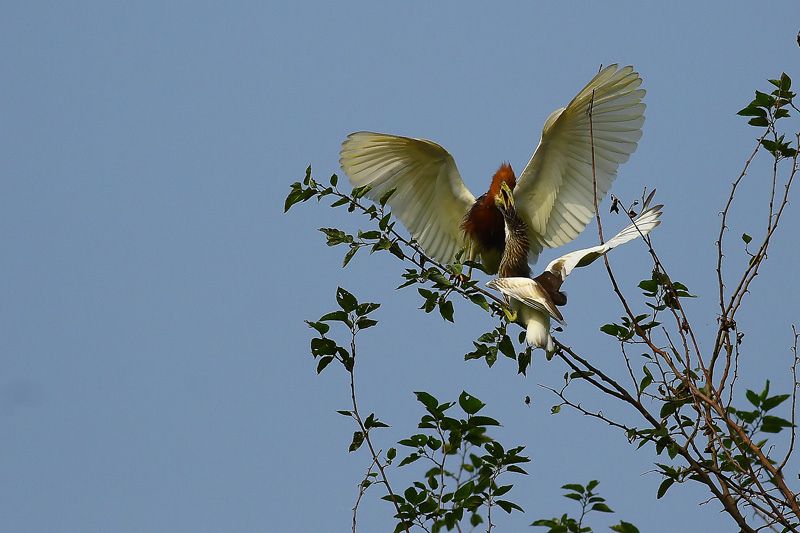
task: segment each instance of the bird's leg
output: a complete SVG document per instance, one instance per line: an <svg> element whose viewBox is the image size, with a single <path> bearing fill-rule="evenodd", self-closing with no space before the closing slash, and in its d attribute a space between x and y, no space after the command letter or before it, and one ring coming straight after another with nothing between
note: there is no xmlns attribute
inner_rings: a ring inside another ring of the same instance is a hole
<svg viewBox="0 0 800 533"><path fill-rule="evenodd" d="M516 322L516 321L518 317L518 312L516 311L511 310L509 307L503 306L503 311L505 315L509 322Z"/></svg>
<svg viewBox="0 0 800 533"><path fill-rule="evenodd" d="M455 283L460 284L470 280L471 278L472 267L470 266L468 270L467 274L462 273L455 276Z"/></svg>
<svg viewBox="0 0 800 533"><path fill-rule="evenodd" d="M472 270L473 268L471 264L466 275L462 273L456 276L456 283L463 283L471 279ZM471 242L468 246L468 256L470 262L474 261L476 254L474 251L474 247Z"/></svg>

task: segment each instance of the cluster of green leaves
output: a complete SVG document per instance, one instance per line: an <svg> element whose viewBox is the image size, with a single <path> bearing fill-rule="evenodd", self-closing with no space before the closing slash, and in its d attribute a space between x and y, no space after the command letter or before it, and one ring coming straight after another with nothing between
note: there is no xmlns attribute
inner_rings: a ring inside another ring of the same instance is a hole
<svg viewBox="0 0 800 533"><path fill-rule="evenodd" d="M646 302L647 305L656 311L662 311L666 309L679 309L679 298L694 298L697 296L690 294L686 286L679 282L671 280L665 273L654 270L651 279L641 281L638 286L641 288L645 297L655 299L657 303Z"/></svg>
<svg viewBox="0 0 800 533"><path fill-rule="evenodd" d="M417 288L424 301L420 308L428 313L438 308L443 319L454 322L454 306L449 298L452 292L456 292L488 312L493 310L486 298L487 293L477 287L477 280L467 280L462 274L465 265L482 271L480 263L468 261L445 266L437 263L428 258L413 239L405 239L394 231L395 222L390 212L385 212L385 206L395 189L386 192L375 204L364 205L359 201L370 191L369 187L354 188L350 195L340 192L337 186L339 178L334 173L330 179L330 186L324 186L312 178L310 165L302 181L293 183L285 202L285 212L293 206L315 197L319 200L329 196L335 197L330 207L346 207L349 212L359 211L377 224L378 229L358 230L354 235L337 228L322 227L318 230L325 234L327 246L347 245L348 249L343 258L343 267L347 265L360 249L367 248L371 254L377 251L387 250L401 260L411 259L418 267L407 269L403 276L405 280L398 289L419 283L427 286ZM499 304L495 304L494 309L499 311Z"/></svg>
<svg viewBox="0 0 800 533"><path fill-rule="evenodd" d="M398 445L412 450L398 465L406 466L423 459L433 463L418 481L413 482L401 495L392 492L387 481L383 480L388 492L383 498L394 503L397 510L397 533L418 525L427 531L451 530L467 516L472 527L484 522L483 509L490 515L492 507L498 507L509 513L522 507L502 497L512 489L513 485L497 485L498 477L507 472L527 474L519 465L531 460L522 454L523 446L507 449L487 434L487 428L500 425L495 419L479 414L486 404L463 391L456 402L441 403L428 392L416 392L416 397L427 410L417 426L421 431L399 441ZM361 302L350 292L338 286L336 293L337 310L325 314L319 320L306 322L318 335L311 340L311 353L317 361L317 372L321 373L333 361L339 362L352 378L355 365L355 340L358 333L379 323L369 315L380 307L378 303ZM368 440L372 428L390 427L371 413L364 419L360 416L353 396L353 409L336 411L357 421L359 429L354 432L348 451L355 452ZM348 348L329 336L332 325L337 323L347 328L351 342ZM397 448L389 448L384 458L379 458L370 444L373 461L382 469L391 465L397 456ZM379 473L370 471L361 486L364 490L377 481ZM449 410L457 404L463 413L461 418L450 416Z"/></svg>
<svg viewBox="0 0 800 533"><path fill-rule="evenodd" d="M606 324L600 328L602 332L615 337L621 342L628 342L661 324L655 319L658 313L667 309L679 310L679 298L694 298L685 285L679 282L670 280L666 274L655 269L650 279L641 281L638 286L642 291L645 298L653 299L655 302L646 301L645 304L653 310L652 314L640 314L631 319L626 316L621 317L620 323Z"/></svg>
<svg viewBox="0 0 800 533"><path fill-rule="evenodd" d="M758 127L765 127L774 131L774 124L778 119L790 117L788 107L796 108L793 102L796 93L791 91L791 79L784 72L779 79L773 79L767 80L777 88L768 94L756 90L754 100L746 107L739 111L737 115L750 117L748 124ZM771 140L765 138L761 139L761 145L777 159L794 158L797 154L797 148L793 148L790 142L785 141L785 134Z"/></svg>
<svg viewBox="0 0 800 533"><path fill-rule="evenodd" d="M710 446L708 450L715 450L715 461L719 470L728 474L744 488L750 487L757 481L747 472L760 471L764 468L759 465L760 459L752 448L736 432L732 435L716 422L706 428L705 433L712 436L712 441L716 442L716 436L721 436L721 447L716 444ZM769 395L769 380L760 394L750 390L746 390L746 398L755 409L746 410L729 407L728 411L747 436L750 440L760 432L774 434L792 426L791 422L783 418L766 413L776 408L792 396L788 394ZM701 477L690 468L678 467L656 463L664 479L658 489L657 498L661 498L674 483L682 483L688 479L702 481ZM665 429L660 435L652 435L661 439L657 442L657 449L667 449L672 460L677 454L677 445ZM688 403L688 396L680 400L663 405L661 415L666 416L678 410L680 405ZM694 426L694 421L685 416L680 416L681 423L686 427ZM765 449L768 439L764 438L754 444L760 449Z"/></svg>
<svg viewBox="0 0 800 533"><path fill-rule="evenodd" d="M336 292L336 299L340 309L326 314L316 322L306 321L309 326L317 331L319 337L311 339L311 352L314 358L318 360L317 373L321 373L334 359L338 360L348 371L352 371L354 364L354 354L348 349L338 345L334 339L326 337L330 329L329 321L341 322L347 326L353 337L360 331L376 325L378 321L367 316L380 307L380 304L371 302L359 303L354 295L339 286Z"/></svg>
<svg viewBox="0 0 800 533"><path fill-rule="evenodd" d="M753 437L760 433L775 434L793 426L789 420L768 413L790 398L790 394L769 395L770 383L768 379L761 393L757 393L751 390L746 390L746 398L753 408L748 410L730 407L729 411L748 436ZM751 448L743 445L741 438L736 435L723 438L723 445L726 450L738 450L735 454L717 454L722 469L735 475L758 464L759 459ZM746 476L738 475L743 485L748 486L756 481ZM754 444L760 449L764 449L769 439L765 437Z"/></svg>
<svg viewBox="0 0 800 533"><path fill-rule="evenodd" d="M424 301L420 308L428 313L438 308L443 319L454 322L454 309L452 301L448 299L456 286L452 279L448 279L436 265L425 268L407 269L403 276L406 281L396 288L400 289L415 284L425 284L430 287L418 287L419 294L423 297ZM468 287L473 287L476 281L470 281ZM475 295L482 298L482 294Z"/></svg>
<svg viewBox="0 0 800 533"><path fill-rule="evenodd" d="M605 503L605 499L596 494L594 490L600 482L592 480L585 486L578 484L568 484L561 487L569 492L563 496L578 502L581 506L581 513L578 519L569 517L566 513L559 518L537 520L530 525L549 528L548 533L592 533L591 527L583 525L583 521L587 514L591 512L613 513L614 511ZM623 521L616 525L610 526L611 530L621 533L636 533L640 532L633 524Z"/></svg>
<svg viewBox="0 0 800 533"><path fill-rule="evenodd" d="M486 299L485 292L477 288L478 281L473 279L465 279L459 275L464 265L458 263L447 266L445 272L438 266L432 266L406 269L402 276L405 280L397 289L403 288L417 284L427 285L416 289L425 301L419 308L429 313L438 308L443 319L454 322L454 309L453 304L449 297L455 292L485 310L491 312L493 308ZM494 309L499 309L496 303Z"/></svg>
<svg viewBox="0 0 800 533"><path fill-rule="evenodd" d="M363 187L354 189L350 195L340 192L337 187L339 177L334 173L330 179L330 186L323 186L311 177L311 166L308 166L303 181L294 182L286 199L284 208L286 213L294 204L305 202L315 196L318 200L331 195L336 199L331 203L331 207L347 206L348 212L354 212L357 208L373 220L377 220L378 230L358 231L356 235L349 234L337 228L318 228L326 235L328 247L343 244L347 245L348 249L342 261L345 267L361 248L369 248L370 254L382 250L387 250L401 260L405 258L401 249L398 236L393 232L394 224L389 213L385 213L384 208L386 203L394 190L390 191L383 196L377 204L371 204L365 208L359 201L371 188Z"/></svg>
<svg viewBox="0 0 800 533"><path fill-rule="evenodd" d="M769 396L770 383L767 379L765 387L760 394L750 390L746 390L746 398L755 409L751 410L741 410L730 408L729 411L736 416L747 433L752 434L759 432L775 434L780 432L784 429L792 426L790 421L766 413L774 409L792 396L789 394L781 394Z"/></svg>
<svg viewBox="0 0 800 533"><path fill-rule="evenodd" d="M672 355L684 369L681 375L672 375L672 380L667 382L664 375L655 377L649 366L654 365L659 357L652 353L641 353L645 362L642 366L642 373L637 385L637 393L641 394L654 384L658 382L658 392L651 393L661 404L659 415L661 424L648 428L627 428L627 437L631 443L638 443L638 449L651 442L658 456L666 452L670 459L675 459L681 450L676 438L680 433L696 424L696 419L679 413L682 407L693 403L694 399L688 392L688 383L698 383L698 371L685 368L685 363L677 350L671 349ZM650 279L642 280L638 285L646 299L645 304L652 309L652 313L645 313L632 317L622 316L619 323L606 324L600 328L602 332L615 337L622 343L649 343L652 330L662 324L657 319L659 313L668 309L674 311L680 310L680 298L694 298L685 285L670 279L668 274L654 268ZM675 482L681 483L688 479L702 480L688 468L655 462L659 472L664 478L657 491L657 498L661 499Z"/></svg>
<svg viewBox="0 0 800 533"><path fill-rule="evenodd" d="M483 334L473 343L475 350L465 354L465 360L478 359L484 359L488 366L492 367L500 354L517 361L519 374L526 375L531 364L532 350L530 346L526 346L524 350L518 353L510 337L507 333L507 327L509 323L506 316L500 312L500 324L491 331ZM519 344L525 346L525 329L519 333Z"/></svg>
<svg viewBox="0 0 800 533"><path fill-rule="evenodd" d="M447 415L456 402L440 403L434 396L426 392L416 392L417 399L424 405L426 412L417 427L424 430L398 442L402 446L412 450L400 463L400 467L424 460L431 464L420 481L416 481L404 491L403 495L384 496L385 500L399 503L398 523L395 532L399 532L414 524L434 533L445 529L451 530L467 516L472 527L485 522L480 510L485 509L490 512L495 505L508 513L523 509L514 502L501 498L514 487L510 484L499 486L497 478L505 472L528 474L519 465L531 460L522 454L524 447L520 446L507 450L498 442L487 435L487 427L500 425L495 419L478 414L486 404L463 391L457 402L465 417L457 418ZM395 453L393 448L389 453L392 458ZM449 465L455 458L455 465Z"/></svg>

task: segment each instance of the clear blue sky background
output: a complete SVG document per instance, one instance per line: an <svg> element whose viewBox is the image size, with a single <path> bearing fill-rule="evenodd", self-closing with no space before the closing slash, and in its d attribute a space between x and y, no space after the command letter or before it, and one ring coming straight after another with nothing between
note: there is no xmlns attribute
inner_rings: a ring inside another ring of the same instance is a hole
<svg viewBox="0 0 800 533"><path fill-rule="evenodd" d="M550 416L555 397L537 384L559 385L564 368L537 355L527 378L517 376L511 360L493 366L462 360L476 335L493 327L488 315L458 303L455 326L423 313L415 290L395 292L404 266L388 255L358 257L342 271L342 249L328 249L316 227L357 227L362 221L311 202L283 214L283 199L310 163L319 181L338 171L339 144L349 132L365 129L429 138L451 151L469 188L480 195L503 160L520 171L533 152L546 116L569 100L604 63L633 64L643 77L648 107L643 139L611 191L628 202L653 186L667 207L653 241L672 274L700 296L688 309L706 349L715 324L714 245L726 194L753 147L757 132L734 114L784 70L800 84L800 4L794 2L635 3L543 2L498 6L492 3L5 2L0 19L0 276L0 528L4 531L348 531L359 482L370 461L364 452L346 453L354 426L333 411L349 407L346 374L337 368L317 377L305 323L335 308L334 289L343 285L365 301L382 301L379 326L363 335L357 373L361 407L394 426L374 435L382 449L413 432L422 410L411 391L424 390L449 401L465 389L489 404L484 411L505 423L495 434L506 445L524 444L533 460L513 497L527 512L497 519L501 531L524 531L532 520L576 510L557 487L594 478L616 514L595 521L596 531L622 518L652 532L733 530L733 524L698 486L675 487L660 501L654 500L660 477L651 473L654 452L629 446L620 432L568 410ZM760 389L769 377L775 391L789 392L791 327L800 316L796 278L798 207L795 199L739 320L744 336L740 386ZM598 363L619 367L617 346L597 328L621 314L601 265L569 278L568 329L558 337ZM746 261L736 236L764 232L769 165L756 163L733 213L728 252L732 273ZM612 260L628 293L650 272L640 242L615 250ZM375 488L361 504L360 531L390 531L392 510ZM583 405L625 418L630 416L587 389L575 388ZM594 224L569 249L595 243ZM606 226L617 230L623 222L608 215ZM796 482L797 460L786 475ZM400 485L409 475L394 471Z"/></svg>

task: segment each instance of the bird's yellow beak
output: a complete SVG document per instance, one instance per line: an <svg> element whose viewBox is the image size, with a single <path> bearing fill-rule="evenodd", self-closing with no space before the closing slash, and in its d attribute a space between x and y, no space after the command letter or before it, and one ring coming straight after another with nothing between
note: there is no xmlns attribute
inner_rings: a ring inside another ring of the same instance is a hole
<svg viewBox="0 0 800 533"><path fill-rule="evenodd" d="M499 193L495 197L495 204L500 208L505 211L514 208L514 202L513 195L512 191L506 182L502 182L501 184Z"/></svg>

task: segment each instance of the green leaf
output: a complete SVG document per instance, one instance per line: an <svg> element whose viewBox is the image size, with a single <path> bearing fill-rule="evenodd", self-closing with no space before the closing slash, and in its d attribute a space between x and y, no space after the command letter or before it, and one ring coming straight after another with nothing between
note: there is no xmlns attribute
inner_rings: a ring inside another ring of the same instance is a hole
<svg viewBox="0 0 800 533"><path fill-rule="evenodd" d="M674 478L666 478L660 485L657 492L657 499L661 499L666 493L669 488L674 484L675 480Z"/></svg>
<svg viewBox="0 0 800 533"><path fill-rule="evenodd" d="M350 323L348 315L346 312L339 310L340 311L335 311L327 314L320 318L320 321L339 321L344 322L348 324Z"/></svg>
<svg viewBox="0 0 800 533"><path fill-rule="evenodd" d="M375 417L374 413L371 413L364 422L364 426L366 429L377 428L375 427L381 428L390 427L390 426L380 421Z"/></svg>
<svg viewBox="0 0 800 533"><path fill-rule="evenodd" d="M793 425L789 421L781 418L769 415L765 415L762 421L761 431L768 433L779 433L783 429L787 427L791 427Z"/></svg>
<svg viewBox="0 0 800 533"><path fill-rule="evenodd" d="M381 196L379 200L379 203L381 207L385 206L388 201L393 194L395 193L396 189L397 188L392 188Z"/></svg>
<svg viewBox="0 0 800 533"><path fill-rule="evenodd" d="M462 391L459 397L459 403L460 407L464 410L464 412L470 415L474 415L486 405L478 399L472 396L467 393Z"/></svg>
<svg viewBox="0 0 800 533"><path fill-rule="evenodd" d="M775 98L772 96L765 93L759 91L755 91L755 97L754 101L757 105L768 108L773 107L775 103Z"/></svg>
<svg viewBox="0 0 800 533"><path fill-rule="evenodd" d="M420 454L412 453L407 457L402 460L399 465L401 467L412 463L416 461L420 458Z"/></svg>
<svg viewBox="0 0 800 533"><path fill-rule="evenodd" d="M524 351L519 353L517 361L518 363L518 373L526 376L527 370L531 365L532 354L532 350L529 345ZM549 361L553 354L545 354Z"/></svg>
<svg viewBox="0 0 800 533"><path fill-rule="evenodd" d="M400 259L404 261L405 257L402 250L397 242L393 242L388 251Z"/></svg>
<svg viewBox="0 0 800 533"><path fill-rule="evenodd" d="M756 407L759 407L761 403L761 398L755 392L751 390L747 390L746 392L746 396L749 402Z"/></svg>
<svg viewBox="0 0 800 533"><path fill-rule="evenodd" d="M770 397L763 401L761 407L764 412L766 412L776 407L782 403L786 400L792 396L789 394L783 394Z"/></svg>
<svg viewBox="0 0 800 533"><path fill-rule="evenodd" d="M532 526L551 527L550 533L556 533L567 532L567 528L559 529L555 529L560 526L559 522L553 519L539 519L530 524Z"/></svg>
<svg viewBox="0 0 800 533"><path fill-rule="evenodd" d="M502 508L505 512L509 514L515 509L521 512L525 511L518 505L512 502L504 500L496 500L496 504Z"/></svg>
<svg viewBox="0 0 800 533"><path fill-rule="evenodd" d="M334 340L326 338L313 338L311 341L311 350L312 354L315 358L321 356L334 355L338 346Z"/></svg>
<svg viewBox="0 0 800 533"><path fill-rule="evenodd" d="M391 219L391 215L392 214L388 213L383 216L379 222L379 228L382 232L383 231L387 230L389 223Z"/></svg>
<svg viewBox="0 0 800 533"><path fill-rule="evenodd" d="M510 491L513 487L513 485L506 485L497 488L493 491L493 495L494 497L498 497L503 495Z"/></svg>
<svg viewBox="0 0 800 533"><path fill-rule="evenodd" d="M748 121L748 124L753 126L760 127L765 127L769 125L769 121L765 118L761 117L757 117Z"/></svg>
<svg viewBox="0 0 800 533"><path fill-rule="evenodd" d="M653 376L645 364L642 368L645 375L642 379L640 383L640 390L643 391L653 382Z"/></svg>
<svg viewBox="0 0 800 533"><path fill-rule="evenodd" d="M369 253L373 253L377 251L386 250L390 248L392 244L392 242L384 237L380 237L374 244L371 249Z"/></svg>
<svg viewBox="0 0 800 533"><path fill-rule="evenodd" d="M660 418L664 419L671 415L675 413L678 407L677 402L667 402L662 405L660 412Z"/></svg>
<svg viewBox="0 0 800 533"><path fill-rule="evenodd" d="M365 240L374 240L380 238L381 234L379 230L372 230L364 232L360 230L358 232L358 237Z"/></svg>
<svg viewBox="0 0 800 533"><path fill-rule="evenodd" d="M658 289L659 285L658 280L654 279L650 279L648 280L644 280L639 283L638 287L645 291L649 293L656 293Z"/></svg>
<svg viewBox="0 0 800 533"><path fill-rule="evenodd" d="M746 234L742 234L742 240L747 244L748 244L752 241L752 237L745 233Z"/></svg>
<svg viewBox="0 0 800 533"><path fill-rule="evenodd" d="M335 173L331 175L330 182L331 186L335 187L338 183L338 177Z"/></svg>
<svg viewBox="0 0 800 533"><path fill-rule="evenodd" d="M446 301L441 302L439 306L440 314L444 319L454 323L453 314L454 316L454 309L452 301L448 300L444 300Z"/></svg>
<svg viewBox="0 0 800 533"><path fill-rule="evenodd" d="M511 465L507 466L507 471L516 473L524 475L528 475L528 474L525 470L520 467L516 465Z"/></svg>
<svg viewBox="0 0 800 533"><path fill-rule="evenodd" d="M765 109L756 106L752 104L747 107L739 111L736 115L745 116L749 116L766 117L767 113Z"/></svg>
<svg viewBox="0 0 800 533"><path fill-rule="evenodd" d="M359 316L364 316L374 311L380 307L380 303L365 302L360 304L359 304L356 310L356 314Z"/></svg>
<svg viewBox="0 0 800 533"><path fill-rule="evenodd" d="M323 335L329 331L330 326L321 321L317 322L305 321L309 326L317 331Z"/></svg>
<svg viewBox="0 0 800 533"><path fill-rule="evenodd" d="M498 348L502 354L511 359L516 359L516 352L513 343L508 335L504 335L498 344Z"/></svg>
<svg viewBox="0 0 800 533"><path fill-rule="evenodd" d="M576 492L580 494L584 494L585 490L586 489L582 486L584 485L576 484L567 484L560 487L565 490L570 490L574 492Z"/></svg>
<svg viewBox="0 0 800 533"><path fill-rule="evenodd" d="M494 332L488 332L483 334L477 339L478 341L483 343L490 342L494 341L495 337Z"/></svg>
<svg viewBox="0 0 800 533"><path fill-rule="evenodd" d="M365 435L360 431L356 431L354 434L353 439L349 447L349 452L355 451L363 444Z"/></svg>
<svg viewBox="0 0 800 533"><path fill-rule="evenodd" d="M491 309L486 299L481 293L476 293L469 296L469 299L474 303L478 305L486 311L490 311Z"/></svg>
<svg viewBox="0 0 800 533"><path fill-rule="evenodd" d="M336 299L342 310L348 313L354 311L358 306L358 302L356 298L350 293L344 289L338 286L336 294Z"/></svg>
<svg viewBox="0 0 800 533"><path fill-rule="evenodd" d="M330 207L335 208L333 207L338 207L345 204L349 203L350 199L346 197L343 197L331 203Z"/></svg>
<svg viewBox="0 0 800 533"><path fill-rule="evenodd" d="M455 492L453 497L454 501L462 501L472 494L474 488L474 484L471 480L458 488Z"/></svg>
<svg viewBox="0 0 800 533"><path fill-rule="evenodd" d="M353 189L353 191L351 195L353 199L358 199L364 196L371 188L371 187L367 185L367 186L358 187Z"/></svg>
<svg viewBox="0 0 800 533"><path fill-rule="evenodd" d="M770 380L766 380L765 387L764 389L759 396L760 401L765 401L769 394L770 384Z"/></svg>
<svg viewBox="0 0 800 533"><path fill-rule="evenodd" d="M318 363L316 371L319 375L324 369L326 367L334 360L334 356L324 356L322 357L321 357Z"/></svg>
<svg viewBox="0 0 800 533"><path fill-rule="evenodd" d="M430 411L434 411L439 407L438 400L430 394L423 391L419 391L414 393L418 400Z"/></svg>
<svg viewBox="0 0 800 533"><path fill-rule="evenodd" d="M782 73L780 81L780 85L779 88L783 91L788 91L791 87L791 79L786 73Z"/></svg>
<svg viewBox="0 0 800 533"><path fill-rule="evenodd" d="M291 207L297 203L304 202L310 198L315 194L313 189L303 189L301 184L298 181L292 184L292 189L285 200L284 213L288 211Z"/></svg>
<svg viewBox="0 0 800 533"><path fill-rule="evenodd" d="M352 242L352 236L348 235L344 232L336 228L318 228L318 231L323 232L326 236L327 239L326 244L329 246L334 246L339 244L344 243Z"/></svg>
<svg viewBox="0 0 800 533"><path fill-rule="evenodd" d="M493 418L487 416L475 415L470 418L469 421L470 424L475 427L490 426L500 426L499 422ZM480 405L483 407L484 403Z"/></svg>
<svg viewBox="0 0 800 533"><path fill-rule="evenodd" d="M377 320L371 319L365 317L361 317L356 321L356 325L359 329L363 330L376 325L378 322Z"/></svg>
<svg viewBox="0 0 800 533"><path fill-rule="evenodd" d="M591 508L591 510L600 512L613 513L613 509L612 511L605 503L595 503Z"/></svg>
<svg viewBox="0 0 800 533"><path fill-rule="evenodd" d="M349 249L345 255L343 259L342 268L346 267L346 266L354 256L360 247L356 244L351 244L350 248Z"/></svg>
<svg viewBox="0 0 800 533"><path fill-rule="evenodd" d="M639 533L639 529L632 524L627 522L621 521L619 525L610 526L610 529L619 533Z"/></svg>

